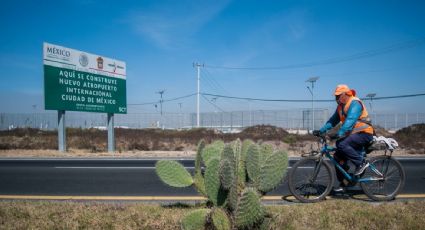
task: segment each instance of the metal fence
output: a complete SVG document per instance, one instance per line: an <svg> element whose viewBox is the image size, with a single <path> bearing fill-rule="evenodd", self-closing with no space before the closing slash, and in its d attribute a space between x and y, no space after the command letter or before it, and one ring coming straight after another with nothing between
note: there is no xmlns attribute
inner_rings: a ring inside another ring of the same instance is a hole
<svg viewBox="0 0 425 230"><path fill-rule="evenodd" d="M230 132L250 126L264 124L278 126L286 129L299 130L311 130L313 113L308 109L298 109L296 110L263 110L201 113L200 118L200 126L217 129ZM164 113L162 116L157 113L132 113L130 114L115 114L115 126L129 128L153 128L180 129L196 127L196 113ZM28 127L46 130L52 130L57 128L57 113L53 112L46 112L44 113L0 113L0 130L5 130L20 127ZM373 123L388 130L397 130L404 127L419 123L425 123L425 113L372 113L371 116ZM67 127L84 128L106 128L107 114L74 112L66 112L65 122ZM333 112L326 109L314 109L314 129L320 128L328 119Z"/></svg>

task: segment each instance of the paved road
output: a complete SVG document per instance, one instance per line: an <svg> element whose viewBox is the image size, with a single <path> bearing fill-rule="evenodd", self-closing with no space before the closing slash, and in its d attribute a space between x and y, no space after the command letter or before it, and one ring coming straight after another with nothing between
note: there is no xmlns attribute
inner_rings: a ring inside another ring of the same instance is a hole
<svg viewBox="0 0 425 230"><path fill-rule="evenodd" d="M161 182L155 173L154 166L156 160L114 159L107 160L90 159L0 159L0 195L27 195L72 196L183 196L200 195L192 188L173 188L166 185ZM406 172L406 184L401 194L425 194L425 158L399 158ZM275 190L267 194L269 195L280 196L289 195L287 185L285 182ZM180 160L189 170L193 171L193 160ZM291 159L290 166L296 161Z"/></svg>

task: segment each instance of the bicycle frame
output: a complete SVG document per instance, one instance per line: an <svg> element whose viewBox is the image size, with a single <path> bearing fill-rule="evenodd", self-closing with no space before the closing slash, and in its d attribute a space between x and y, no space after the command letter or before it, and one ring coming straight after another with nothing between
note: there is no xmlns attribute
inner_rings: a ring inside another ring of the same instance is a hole
<svg viewBox="0 0 425 230"><path fill-rule="evenodd" d="M316 171L318 172L320 169L321 161L323 160L323 156L324 156L330 160L343 175L347 180L354 183L358 183L360 182L364 183L383 180L383 174L371 163L370 162L369 168L379 176L380 177L374 177L360 178L357 176L353 176L348 173L342 167L335 159L331 154L332 152L336 151L336 148L328 145L326 140L322 138L323 146L321 150L321 157L320 161L318 165L320 167L316 167L314 175L317 175ZM315 180L316 176L315 176L311 179Z"/></svg>

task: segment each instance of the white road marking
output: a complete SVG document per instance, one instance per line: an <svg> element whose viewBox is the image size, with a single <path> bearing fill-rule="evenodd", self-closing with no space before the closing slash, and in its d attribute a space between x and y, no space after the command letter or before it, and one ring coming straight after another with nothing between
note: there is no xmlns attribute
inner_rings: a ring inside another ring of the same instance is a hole
<svg viewBox="0 0 425 230"><path fill-rule="evenodd" d="M97 166L90 167L92 166L57 166L53 168L62 169L155 169L155 167L125 167L127 166L119 167L101 166L95 167ZM192 169L195 167L187 167L186 168Z"/></svg>

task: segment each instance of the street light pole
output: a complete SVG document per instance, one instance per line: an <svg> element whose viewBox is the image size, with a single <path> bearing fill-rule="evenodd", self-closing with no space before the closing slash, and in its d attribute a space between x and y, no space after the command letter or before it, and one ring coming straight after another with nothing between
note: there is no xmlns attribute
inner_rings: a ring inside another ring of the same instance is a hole
<svg viewBox="0 0 425 230"><path fill-rule="evenodd" d="M200 67L202 67L205 65L197 63L192 64L197 67L197 126L199 129L200 125Z"/></svg>
<svg viewBox="0 0 425 230"><path fill-rule="evenodd" d="M368 98L369 98L370 102L369 102L371 110L371 112L373 112L372 103L373 99L376 95L376 93L370 93L365 96Z"/></svg>
<svg viewBox="0 0 425 230"><path fill-rule="evenodd" d="M311 94L312 98L311 100L312 102L312 130L316 129L315 128L315 122L314 105L314 86L315 82L320 78L318 77L312 77L308 79L307 78L306 82L310 82L311 84L311 89L308 85L307 88Z"/></svg>
<svg viewBox="0 0 425 230"><path fill-rule="evenodd" d="M366 95L367 99L368 97L370 101L369 100L370 109L370 113L371 113L370 117L372 117L373 111L372 103L373 99L376 95L376 93L370 93ZM375 113L374 121L376 122L376 115Z"/></svg>

